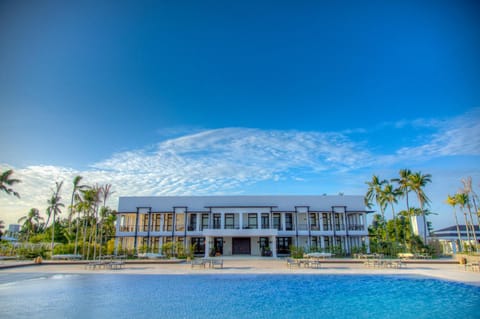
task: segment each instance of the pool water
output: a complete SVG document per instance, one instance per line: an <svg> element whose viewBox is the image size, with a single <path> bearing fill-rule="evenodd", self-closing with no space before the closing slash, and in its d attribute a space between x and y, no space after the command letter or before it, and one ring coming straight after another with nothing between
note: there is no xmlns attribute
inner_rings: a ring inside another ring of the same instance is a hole
<svg viewBox="0 0 480 319"><path fill-rule="evenodd" d="M480 287L420 277L364 275L360 276L320 275L125 275L119 274L103 275L99 274L65 275L0 275L0 317L5 318L213 318L404 318L480 318Z"/></svg>

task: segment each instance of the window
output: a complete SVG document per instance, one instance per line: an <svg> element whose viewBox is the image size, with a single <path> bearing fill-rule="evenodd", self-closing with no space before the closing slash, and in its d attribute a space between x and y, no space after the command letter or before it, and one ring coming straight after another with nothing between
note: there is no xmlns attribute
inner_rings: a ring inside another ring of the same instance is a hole
<svg viewBox="0 0 480 319"><path fill-rule="evenodd" d="M290 247L292 244L292 239L289 237L277 237L277 253L280 254L290 254Z"/></svg>
<svg viewBox="0 0 480 319"><path fill-rule="evenodd" d="M158 252L159 250L159 237L151 237L150 240L150 251L154 252Z"/></svg>
<svg viewBox="0 0 480 319"><path fill-rule="evenodd" d="M286 213L285 216L285 222L286 230L293 230L293 214L291 213Z"/></svg>
<svg viewBox="0 0 480 319"><path fill-rule="evenodd" d="M165 214L164 216L165 220L166 218L164 226L164 231L172 231L173 229L173 214L169 213L167 214Z"/></svg>
<svg viewBox="0 0 480 319"><path fill-rule="evenodd" d="M248 216L248 228L251 229L256 229L257 227L257 214L255 213L249 213Z"/></svg>
<svg viewBox="0 0 480 319"><path fill-rule="evenodd" d="M204 255L205 253L205 238L199 237L192 237L191 239L191 243L193 246L193 253L196 255Z"/></svg>
<svg viewBox="0 0 480 319"><path fill-rule="evenodd" d="M159 214L154 214L153 221L153 226L152 224L153 231L157 231L156 232L160 231L160 219L161 215Z"/></svg>
<svg viewBox="0 0 480 319"><path fill-rule="evenodd" d="M142 231L146 232L148 231L149 221L149 214L142 214L143 223Z"/></svg>
<svg viewBox="0 0 480 319"><path fill-rule="evenodd" d="M201 230L206 229L208 229L209 223L209 214L202 214L202 219Z"/></svg>
<svg viewBox="0 0 480 319"><path fill-rule="evenodd" d="M262 213L261 216L261 221L262 229L268 229L269 227L269 214L267 213Z"/></svg>
<svg viewBox="0 0 480 319"><path fill-rule="evenodd" d="M331 216L327 213L322 213L323 226L323 230L326 231L331 230L330 223L330 219L329 217Z"/></svg>
<svg viewBox="0 0 480 319"><path fill-rule="evenodd" d="M221 214L217 213L216 213L214 214L213 215L213 229L220 229L221 227Z"/></svg>
<svg viewBox="0 0 480 319"><path fill-rule="evenodd" d="M273 228L279 230L281 230L282 229L281 225L281 221L280 214L278 213L274 213L273 216Z"/></svg>
<svg viewBox="0 0 480 319"><path fill-rule="evenodd" d="M177 231L184 231L185 229L185 214L183 213L178 213L177 215L176 213L176 218L175 227Z"/></svg>
<svg viewBox="0 0 480 319"><path fill-rule="evenodd" d="M324 245L326 250L329 251L330 251L331 245L330 237L325 236L324 239Z"/></svg>
<svg viewBox="0 0 480 319"><path fill-rule="evenodd" d="M319 230L319 228L317 220L318 215L315 213L310 213L310 224L311 230Z"/></svg>
<svg viewBox="0 0 480 319"><path fill-rule="evenodd" d="M234 229L234 214L228 213L230 214L225 214L225 229Z"/></svg>
<svg viewBox="0 0 480 319"><path fill-rule="evenodd" d="M335 216L334 215L335 223L335 230L343 230L344 227L342 221L341 214L336 213L334 214Z"/></svg>
<svg viewBox="0 0 480 319"><path fill-rule="evenodd" d="M188 230L190 231L194 231L196 230L197 222L197 215L195 214L190 214L189 217L190 215Z"/></svg>

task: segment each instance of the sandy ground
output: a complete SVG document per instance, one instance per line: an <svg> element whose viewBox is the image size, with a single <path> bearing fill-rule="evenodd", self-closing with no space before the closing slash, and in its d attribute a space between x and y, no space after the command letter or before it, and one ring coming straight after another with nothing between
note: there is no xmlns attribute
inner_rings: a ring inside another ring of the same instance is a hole
<svg viewBox="0 0 480 319"><path fill-rule="evenodd" d="M381 275L417 275L461 282L473 285L480 286L480 272L466 271L462 265L454 264L440 264L435 262L419 264L409 264L404 268L400 269L380 268L368 268L362 264L330 261L321 264L320 269L298 268L289 269L284 259L275 259L243 258L237 259L224 259L223 268L206 268L192 267L187 263L168 264L150 263L127 263L121 270L99 269L91 270L86 268L84 264L72 264L64 263L33 265L21 267L0 269L0 276L23 273L50 273L61 274L70 273L129 274L162 275L176 274L174 275L206 274L319 274L352 275L356 274ZM2 263L7 266L7 261Z"/></svg>

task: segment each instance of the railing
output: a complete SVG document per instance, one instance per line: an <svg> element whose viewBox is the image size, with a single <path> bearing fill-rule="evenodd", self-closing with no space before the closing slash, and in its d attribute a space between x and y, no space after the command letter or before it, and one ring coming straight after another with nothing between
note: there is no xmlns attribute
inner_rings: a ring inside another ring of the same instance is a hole
<svg viewBox="0 0 480 319"><path fill-rule="evenodd" d="M135 230L135 226L133 225L127 225L123 226L120 226L120 231L123 232L134 232Z"/></svg>
<svg viewBox="0 0 480 319"><path fill-rule="evenodd" d="M348 230L355 231L363 231L365 230L365 226L361 224L349 224L348 229Z"/></svg>

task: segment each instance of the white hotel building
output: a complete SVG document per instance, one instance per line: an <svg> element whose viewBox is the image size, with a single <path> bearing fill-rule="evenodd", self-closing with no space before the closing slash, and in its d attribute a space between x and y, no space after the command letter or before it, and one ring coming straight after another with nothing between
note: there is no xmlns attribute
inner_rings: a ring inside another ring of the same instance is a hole
<svg viewBox="0 0 480 319"><path fill-rule="evenodd" d="M170 196L148 197L120 197L117 215L116 236L115 244L117 248L138 252L141 248L149 252L158 253L165 242L180 242L186 246L195 244L195 255L207 256L212 252L225 256L238 255L260 256L265 248L269 248L273 256L287 256L290 252L288 248L292 245L316 250L332 251L334 247L341 247L343 252L351 252L353 247L368 247L367 213L365 209L363 196L340 196Z"/></svg>

